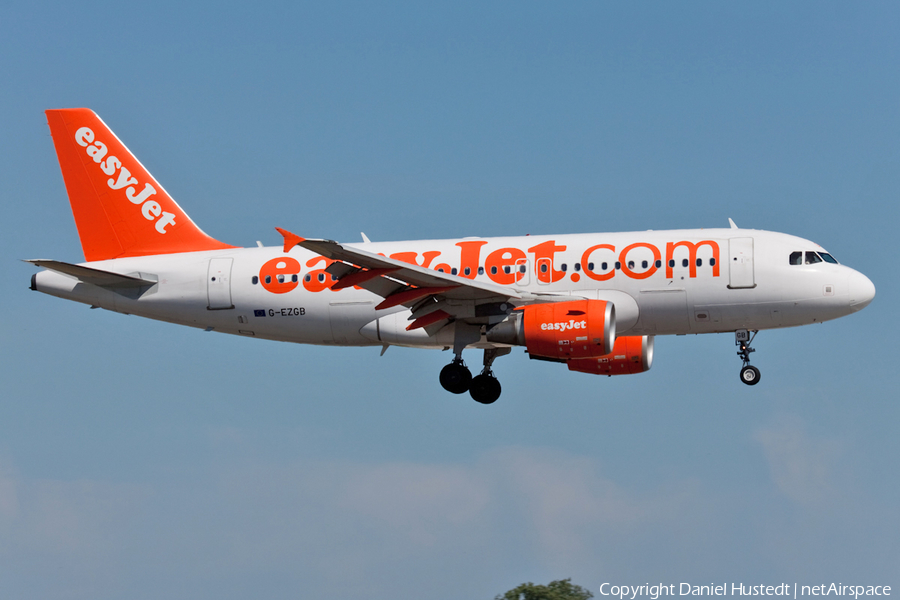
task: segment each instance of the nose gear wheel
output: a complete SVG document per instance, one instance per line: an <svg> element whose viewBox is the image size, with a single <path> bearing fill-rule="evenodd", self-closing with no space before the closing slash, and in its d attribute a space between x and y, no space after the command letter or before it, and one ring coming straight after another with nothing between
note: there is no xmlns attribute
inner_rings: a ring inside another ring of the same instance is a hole
<svg viewBox="0 0 900 600"><path fill-rule="evenodd" d="M742 359L743 365L740 371L740 378L743 383L747 385L756 385L759 381L761 376L758 368L750 365L750 353L756 352L750 345L757 335L758 331L751 332L747 330L739 330L735 332L735 343L739 348L737 355Z"/></svg>
<svg viewBox="0 0 900 600"><path fill-rule="evenodd" d="M760 371L756 367L748 365L742 368L740 372L740 377L742 382L748 385L755 385L759 382L760 376Z"/></svg>

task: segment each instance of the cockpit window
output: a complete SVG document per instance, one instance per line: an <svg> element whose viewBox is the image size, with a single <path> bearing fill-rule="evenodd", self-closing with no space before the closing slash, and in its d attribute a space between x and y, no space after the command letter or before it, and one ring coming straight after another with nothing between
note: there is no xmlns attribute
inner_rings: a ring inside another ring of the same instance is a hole
<svg viewBox="0 0 900 600"><path fill-rule="evenodd" d="M789 265L814 264L819 263L823 261L832 264L839 264L837 260L830 254L823 252L818 252L808 251L804 252L798 251L790 253L789 260Z"/></svg>

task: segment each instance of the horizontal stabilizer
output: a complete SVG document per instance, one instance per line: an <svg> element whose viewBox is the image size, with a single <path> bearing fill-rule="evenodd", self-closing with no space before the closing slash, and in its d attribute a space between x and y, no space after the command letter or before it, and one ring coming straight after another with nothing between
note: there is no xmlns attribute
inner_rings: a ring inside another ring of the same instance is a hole
<svg viewBox="0 0 900 600"><path fill-rule="evenodd" d="M39 259L32 259L23 261L40 267L73 277L85 283L96 285L101 287L117 289L144 288L156 285L156 281L133 276L120 274L93 268L53 260Z"/></svg>

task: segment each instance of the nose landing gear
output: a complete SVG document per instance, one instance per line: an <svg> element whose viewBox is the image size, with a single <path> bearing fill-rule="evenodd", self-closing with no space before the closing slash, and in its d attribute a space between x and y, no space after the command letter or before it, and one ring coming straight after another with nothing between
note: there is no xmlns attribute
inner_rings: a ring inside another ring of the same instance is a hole
<svg viewBox="0 0 900 600"><path fill-rule="evenodd" d="M735 343L739 348L737 355L743 360L743 366L740 372L740 378L742 382L748 385L755 385L759 382L761 375L759 369L749 364L750 360L749 355L756 350L749 346L755 338L758 331L753 331L752 334L747 330L739 330L735 332Z"/></svg>

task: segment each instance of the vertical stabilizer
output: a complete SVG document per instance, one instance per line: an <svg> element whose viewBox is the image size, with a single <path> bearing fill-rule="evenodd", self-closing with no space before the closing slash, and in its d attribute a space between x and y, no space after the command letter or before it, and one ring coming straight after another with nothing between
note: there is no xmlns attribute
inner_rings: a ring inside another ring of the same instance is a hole
<svg viewBox="0 0 900 600"><path fill-rule="evenodd" d="M198 227L97 115L88 108L46 110L48 121L86 260L94 261L125 257L234 248L208 236Z"/></svg>

